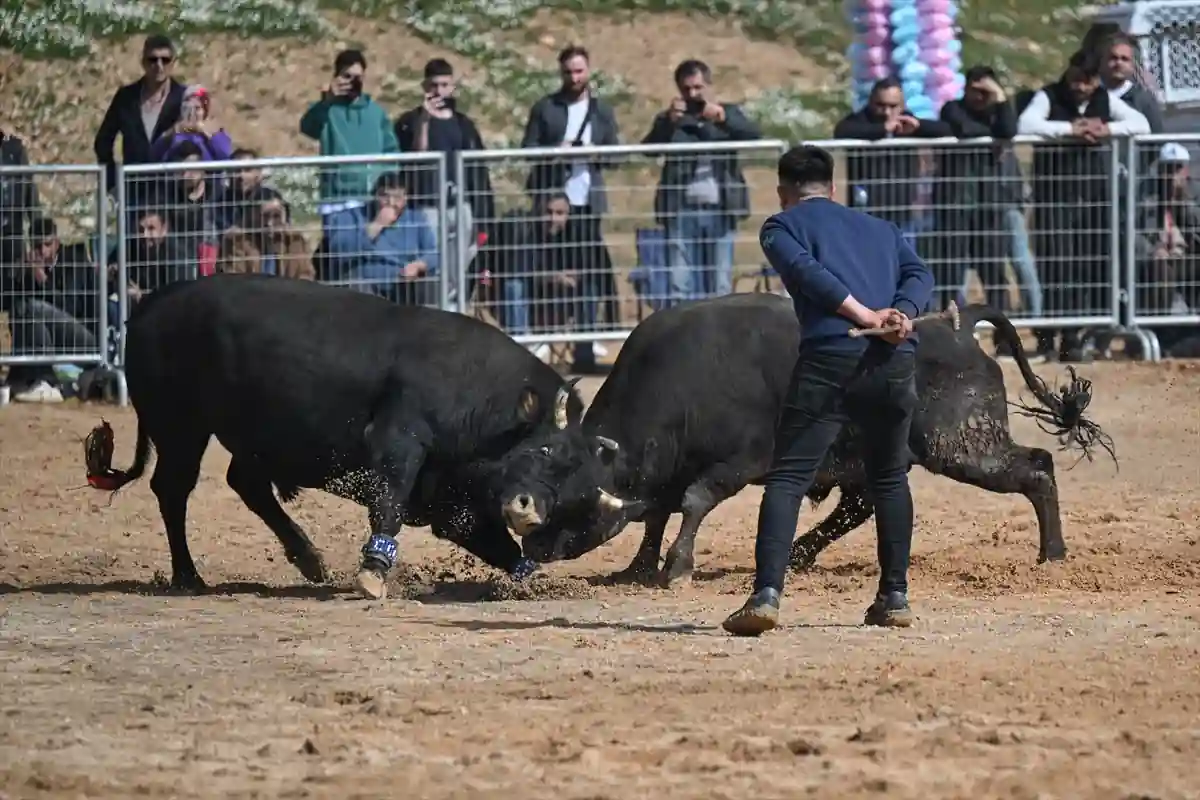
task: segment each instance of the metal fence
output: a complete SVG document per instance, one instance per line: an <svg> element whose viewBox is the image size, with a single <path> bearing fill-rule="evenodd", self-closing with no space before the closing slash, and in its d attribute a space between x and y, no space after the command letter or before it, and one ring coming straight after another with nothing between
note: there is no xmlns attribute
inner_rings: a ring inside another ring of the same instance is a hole
<svg viewBox="0 0 1200 800"><path fill-rule="evenodd" d="M100 166L0 167L0 312L0 366L121 364L122 328L132 302L165 283L221 272L263 272L309 278L383 295L398 302L437 306L485 318L536 350L573 342L576 362L604 355L604 342L622 339L649 313L695 297L750 290L782 291L781 281L763 261L756 235L762 220L778 209L775 168L786 143L776 140L720 144L537 149L328 158L271 158L216 162L190 161L121 167L113 204ZM1141 345L1136 357L1158 359L1170 339L1200 327L1200 209L1181 168L1200 157L1200 135L1154 135L1092 146L1061 141L911 140L814 142L836 154L837 200L894 221L933 268L937 282L936 302L985 300L1006 310L1020 329L1124 335ZM590 190L568 181L582 163L594 167Z"/></svg>
<svg viewBox="0 0 1200 800"><path fill-rule="evenodd" d="M1125 197L1136 199L1123 207L1123 265L1121 285L1130 305L1129 325L1146 333L1151 351L1146 357L1158 361L1165 345L1175 341L1200 327L1200 196L1191 165L1200 164L1200 134L1157 134L1134 137L1129 143L1130 155L1126 176Z"/></svg>
<svg viewBox="0 0 1200 800"><path fill-rule="evenodd" d="M104 168L92 165L0 166L0 367L8 366L10 378L36 385L47 371L72 372L80 367L102 365L109 362L108 270L107 266L108 234L104 220L106 186Z"/></svg>

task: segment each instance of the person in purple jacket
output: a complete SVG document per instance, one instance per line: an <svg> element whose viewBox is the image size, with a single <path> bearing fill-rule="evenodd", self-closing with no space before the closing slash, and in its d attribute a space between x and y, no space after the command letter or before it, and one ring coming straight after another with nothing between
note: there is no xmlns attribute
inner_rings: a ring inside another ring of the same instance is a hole
<svg viewBox="0 0 1200 800"><path fill-rule="evenodd" d="M153 161L166 162L173 161L176 151L183 142L192 141L200 150L204 161L223 161L231 159L233 148L231 138L225 130L216 125L211 116L211 95L203 86L191 85L184 92L180 121L159 136L152 144L150 154Z"/></svg>

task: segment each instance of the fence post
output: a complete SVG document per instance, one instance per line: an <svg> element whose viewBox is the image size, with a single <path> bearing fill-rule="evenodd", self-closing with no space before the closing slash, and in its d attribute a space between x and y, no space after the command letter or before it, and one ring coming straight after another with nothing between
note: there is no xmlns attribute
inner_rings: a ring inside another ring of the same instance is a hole
<svg viewBox="0 0 1200 800"><path fill-rule="evenodd" d="M1120 148L1128 145L1130 140L1126 137L1110 139L1110 178L1109 195L1111 199L1109 215L1110 260L1110 311L1112 315L1111 327L1115 330L1122 329L1120 298L1120 278L1122 271L1120 210L1122 206L1122 187L1120 179L1125 168L1122 163ZM1131 204L1133 200L1131 195L1125 200ZM1124 174L1132 174L1132 167L1130 172Z"/></svg>
<svg viewBox="0 0 1200 800"><path fill-rule="evenodd" d="M97 227L96 256L98 273L97 282L98 304L98 337L102 344L103 366L110 366L110 352L112 344L109 333L108 305L107 234L107 170L101 167L98 174L95 218Z"/></svg>
<svg viewBox="0 0 1200 800"><path fill-rule="evenodd" d="M117 362L123 371L125 363L126 325L128 314L128 266L127 261L129 232L128 227L128 195L124 164L117 164L117 228L118 266L117 277L118 317L116 326L118 339Z"/></svg>
<svg viewBox="0 0 1200 800"><path fill-rule="evenodd" d="M462 223L466 216L467 197L465 161L460 154L456 154L454 180L456 187L455 211L457 219L457 228L458 234L455 238L455 251L453 261L447 258L447 272L452 265L455 272L458 287L457 302L457 310L464 315L469 311L471 288L468 278L469 271L467 262L470 246L468 235L474 233L474 226L480 223L474 220L470 231L464 229Z"/></svg>

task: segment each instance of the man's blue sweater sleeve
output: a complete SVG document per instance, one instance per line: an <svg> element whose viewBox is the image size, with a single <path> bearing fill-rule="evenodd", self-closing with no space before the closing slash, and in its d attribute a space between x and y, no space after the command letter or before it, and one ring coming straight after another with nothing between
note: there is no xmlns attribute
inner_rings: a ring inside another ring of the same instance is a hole
<svg viewBox="0 0 1200 800"><path fill-rule="evenodd" d="M767 260L783 280L789 292L799 294L832 314L836 314L841 305L850 295L850 291L840 279L820 264L792 232L775 217L770 217L763 225L760 232L760 243Z"/></svg>
<svg viewBox="0 0 1200 800"><path fill-rule="evenodd" d="M899 279L895 295L891 306L911 318L917 317L931 301L934 287L934 278L928 267L899 231L895 229L898 251Z"/></svg>

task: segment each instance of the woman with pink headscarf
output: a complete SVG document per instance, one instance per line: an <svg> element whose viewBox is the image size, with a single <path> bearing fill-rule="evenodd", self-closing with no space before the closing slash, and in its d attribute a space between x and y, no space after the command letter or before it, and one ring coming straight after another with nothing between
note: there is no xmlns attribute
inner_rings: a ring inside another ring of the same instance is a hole
<svg viewBox="0 0 1200 800"><path fill-rule="evenodd" d="M231 139L224 129L217 126L211 118L211 95L202 85L191 85L184 92L180 121L154 141L151 147L151 159L163 162L173 161L175 152L183 142L191 141L201 150L203 161L225 161L231 158L233 147Z"/></svg>

